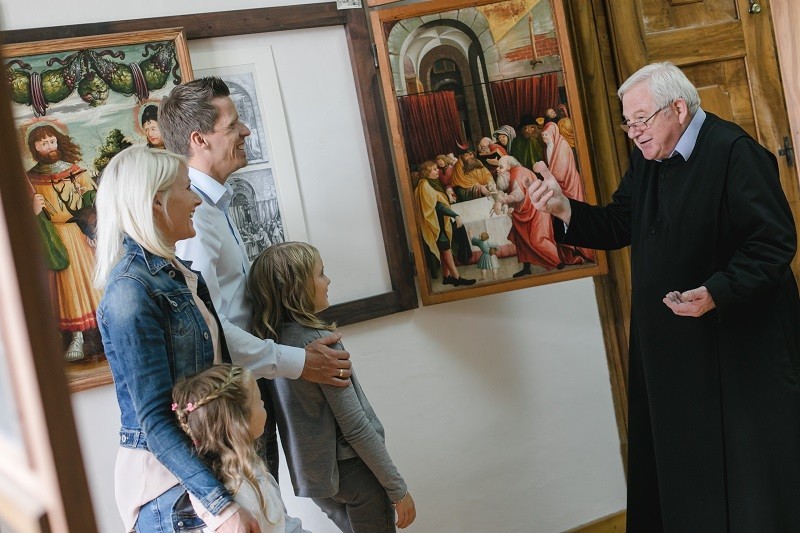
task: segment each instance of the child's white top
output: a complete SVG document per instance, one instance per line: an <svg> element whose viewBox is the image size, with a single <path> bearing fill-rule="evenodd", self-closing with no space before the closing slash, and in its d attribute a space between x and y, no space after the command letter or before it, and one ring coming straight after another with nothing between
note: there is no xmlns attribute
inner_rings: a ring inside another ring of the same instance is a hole
<svg viewBox="0 0 800 533"><path fill-rule="evenodd" d="M280 494L279 486L273 476L263 468L259 468L257 475L258 482L266 503L267 515L262 512L257 492L247 481L243 482L234 496L234 500L243 508L247 510L257 519L262 533L310 533L302 527L301 520L288 515ZM200 503L196 499L191 498L193 505ZM205 532L210 532L210 529L204 529Z"/></svg>

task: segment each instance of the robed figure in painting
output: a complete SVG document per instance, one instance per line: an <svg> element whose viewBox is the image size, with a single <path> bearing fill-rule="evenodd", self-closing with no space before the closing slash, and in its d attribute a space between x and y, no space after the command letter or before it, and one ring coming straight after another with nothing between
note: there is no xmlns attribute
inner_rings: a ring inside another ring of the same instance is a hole
<svg viewBox="0 0 800 533"><path fill-rule="evenodd" d="M545 156L548 168L556 178L565 196L574 200L584 201L584 188L572 148L561 135L558 125L552 121L545 124L541 135L546 147ZM568 264L575 264L583 262L583 260L594 261L595 255L591 249L566 246L562 245L561 250L564 261ZM536 171L536 165L532 168Z"/></svg>
<svg viewBox="0 0 800 533"><path fill-rule="evenodd" d="M500 214L502 205L507 205L512 225L507 237L515 246L518 261L523 265L512 277L519 277L532 274L531 264L548 270L564 267L555 239L552 226L548 217L534 208L527 193L529 187L538 179L536 175L511 156L502 156L499 161L497 182L500 189L509 193L497 198L494 207L495 213Z"/></svg>
<svg viewBox="0 0 800 533"><path fill-rule="evenodd" d="M26 174L32 188L34 213L39 218L41 232L45 241L46 255L50 268L51 290L56 303L60 330L71 333L72 338L65 354L67 361L83 359L83 331L97 327L95 312L100 299L100 292L93 287L91 280L94 261L93 237L95 228L93 206L96 184L87 171L78 165L81 155L80 147L72 141L69 137L48 123L30 130L28 144L31 155L37 162Z"/></svg>
<svg viewBox="0 0 800 533"><path fill-rule="evenodd" d="M544 169L545 179L530 190L534 206L561 219L552 221L567 243L608 250L630 246L632 281L629 383L629 464L627 526L629 531L776 532L800 531L800 299L790 264L796 252L795 224L779 179L776 158L736 125L702 110L696 89L676 66L662 62L642 68L619 88L625 122L621 125L635 144L630 165L609 205L600 208L566 197L553 176Z"/></svg>
<svg viewBox="0 0 800 533"><path fill-rule="evenodd" d="M436 278L440 266L442 270L442 284L458 286L475 284L475 279L462 278L455 264L453 246L456 241L456 228L463 228L460 215L451 209L448 197L439 180L440 171L436 163L432 161L426 161L421 164L419 172L412 176L412 183L422 218L420 229L424 240L432 278ZM462 248L470 249L468 242Z"/></svg>

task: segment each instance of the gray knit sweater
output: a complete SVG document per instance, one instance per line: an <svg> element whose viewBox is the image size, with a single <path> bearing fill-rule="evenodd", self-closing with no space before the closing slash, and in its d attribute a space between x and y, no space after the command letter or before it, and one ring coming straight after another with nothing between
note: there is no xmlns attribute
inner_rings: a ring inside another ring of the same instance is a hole
<svg viewBox="0 0 800 533"><path fill-rule="evenodd" d="M301 379L275 378L272 382L271 392L276 405L276 419L296 496L317 498L334 496L339 490L339 477L337 461L359 457L369 467L386 491L391 501L396 502L406 495L407 487L388 454L385 445L384 429L368 401L353 370L351 387L338 387L313 383ZM315 329L288 322L279 334L279 343L303 348L310 342L329 335L329 331ZM340 343L333 348L343 349Z"/></svg>

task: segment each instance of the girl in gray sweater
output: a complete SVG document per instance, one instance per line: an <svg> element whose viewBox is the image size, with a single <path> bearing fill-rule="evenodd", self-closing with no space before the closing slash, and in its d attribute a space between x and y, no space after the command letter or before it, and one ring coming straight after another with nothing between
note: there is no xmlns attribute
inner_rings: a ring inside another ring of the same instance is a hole
<svg viewBox="0 0 800 533"><path fill-rule="evenodd" d="M403 528L411 524L416 516L415 505L404 481L391 460L385 446L384 429L368 401L353 370L350 387L337 387L312 383L302 379L277 378L270 381L279 431L296 495L311 498L344 533L379 533L395 531L395 526ZM317 249L307 243L289 242L270 246L252 263L248 283L254 307L254 332L262 338L268 338L285 345L301 347L334 331L336 326L323 321L315 315L329 306L327 292L330 281L324 274L323 264Z"/></svg>

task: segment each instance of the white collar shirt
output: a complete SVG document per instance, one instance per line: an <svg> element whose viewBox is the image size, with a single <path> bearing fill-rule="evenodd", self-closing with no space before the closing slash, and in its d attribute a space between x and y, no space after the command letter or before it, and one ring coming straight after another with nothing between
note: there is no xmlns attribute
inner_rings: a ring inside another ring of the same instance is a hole
<svg viewBox="0 0 800 533"><path fill-rule="evenodd" d="M698 107L698 110L692 118L689 125L680 138L671 156L678 154L687 162L695 147L700 130L706 118L706 114L703 109Z"/></svg>
<svg viewBox="0 0 800 533"><path fill-rule="evenodd" d="M233 362L247 367L258 377L274 378L278 376L295 379L299 377L305 363L305 353L304 349L279 345L270 340L264 340L252 335L252 306L247 293L247 276L250 264L241 236L226 211L234 194L229 184L222 184L206 174L190 167L189 174L193 190L201 197L202 202L195 210L193 225L196 232L195 237L176 243L177 256L191 262L193 269L201 272L208 287L211 298L219 316L226 341Z"/></svg>

